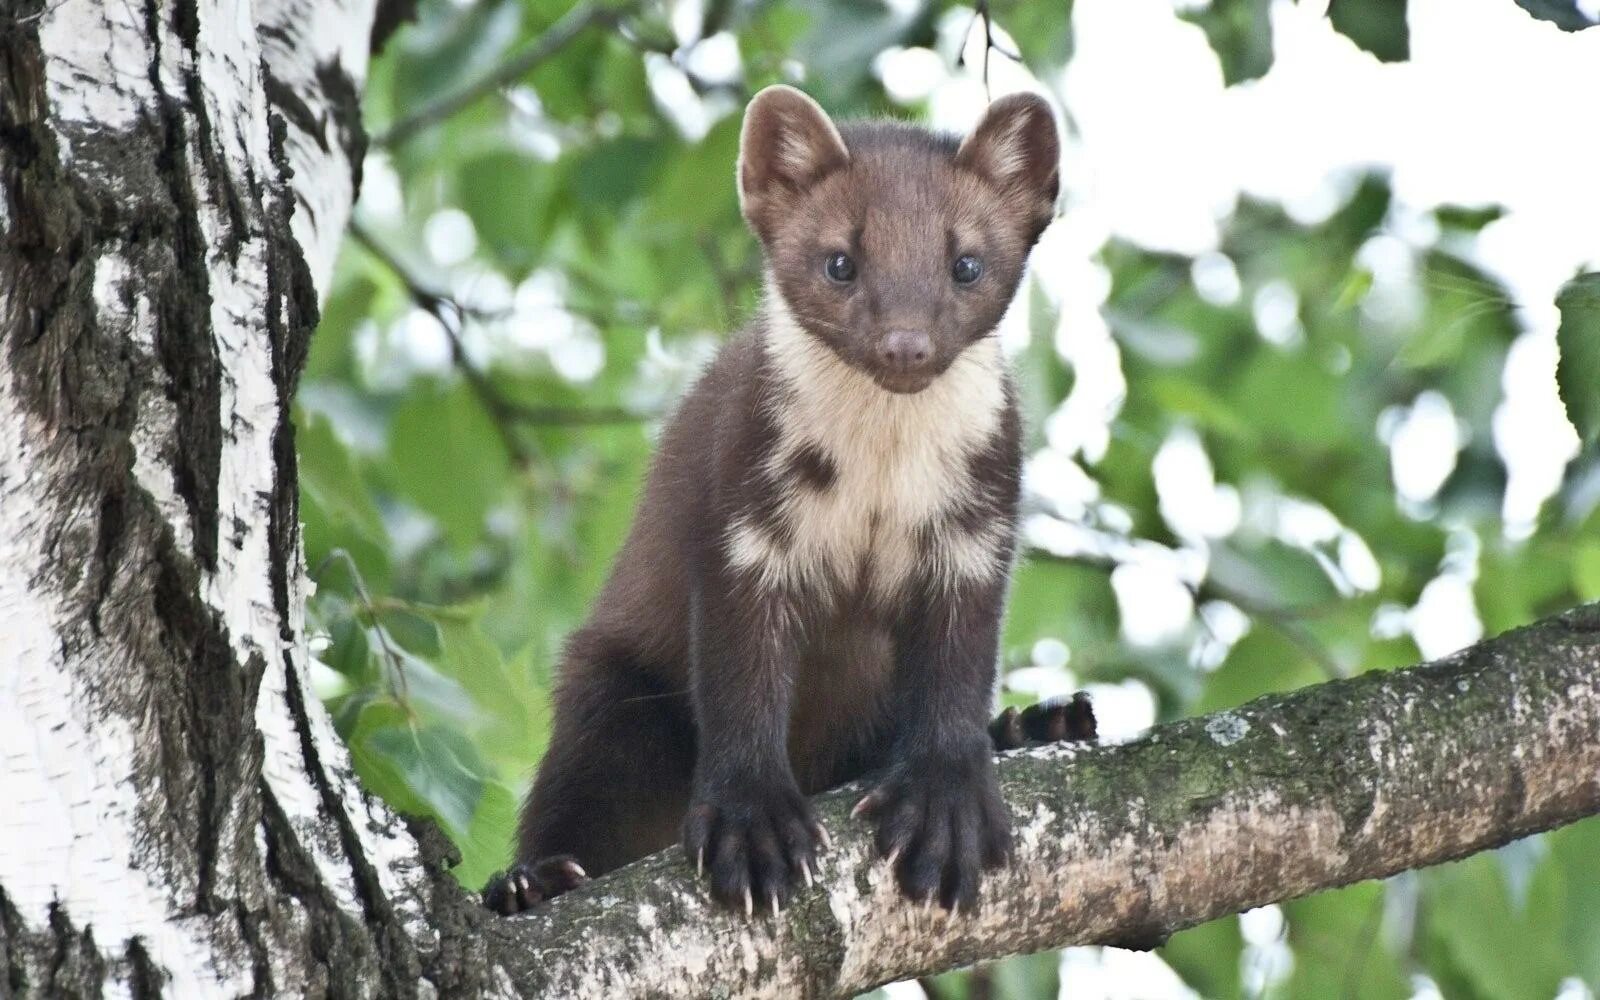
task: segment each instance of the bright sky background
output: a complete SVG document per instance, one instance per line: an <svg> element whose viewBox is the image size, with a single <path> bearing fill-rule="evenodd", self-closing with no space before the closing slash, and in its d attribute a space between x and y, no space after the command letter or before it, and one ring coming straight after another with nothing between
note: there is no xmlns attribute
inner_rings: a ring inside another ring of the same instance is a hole
<svg viewBox="0 0 1600 1000"><path fill-rule="evenodd" d="M1046 94L1070 122L1063 158L1066 215L1048 230L1034 256L1032 272L1061 314L1056 347L1079 371L1074 390L1048 424L1049 446L1028 463L1029 487L1047 509L1029 525L1033 542L1065 553L1095 550L1098 543L1072 524L1088 512L1114 527L1118 511L1102 503L1091 473L1125 393L1117 348L1100 313L1111 279L1094 257L1110 237L1191 256L1198 292L1216 303L1236 301L1242 290L1233 263L1217 251L1219 231L1240 194L1278 201L1300 222L1317 222L1338 209L1365 168L1388 170L1395 197L1385 229L1361 250L1375 281L1363 307L1376 321L1417 308L1418 254L1439 236L1429 212L1441 205L1501 205L1505 216L1450 248L1503 280L1525 328L1508 361L1493 434L1510 473L1504 513L1513 533L1535 516L1578 446L1554 390L1556 290L1579 269L1600 267L1600 135L1591 108L1600 87L1600 28L1572 35L1530 17L1509 0L1409 0L1412 60L1383 65L1330 29L1323 0L1273 2L1275 64L1262 80L1228 88L1203 33L1175 13L1209 0L1077 0L1073 10L1077 55L1058 77L1039 79L999 55L990 60L993 95L1026 89ZM1290 497L1251 497L1216 481L1198 435L1180 429L1161 447L1154 469L1163 512L1183 546L1119 548L1125 566L1112 577L1129 641L1153 645L1183 634L1201 613L1215 649L1195 648L1196 663L1211 667L1248 623L1227 605L1195 609L1185 585L1204 575L1207 540L1228 534L1247 517L1290 543L1330 543L1339 557L1326 568L1346 593L1376 589L1379 569L1366 543L1319 505ZM560 275L536 273L518 288L470 263L476 237L465 213L447 208L425 226L425 249L469 301L513 315L471 345L546 351L557 372L579 384L595 377L606 357L597 332L563 310ZM927 100L933 126L964 133L985 108L981 38L969 10L954 10L941 21L939 48L886 51L875 66L890 96L909 107ZM1406 508L1422 514L1453 468L1467 433L1444 396L1428 391L1372 428L1390 446L1396 490ZM1477 538L1460 531L1443 568L1414 608L1385 608L1373 630L1413 635L1425 657L1438 657L1480 637L1471 586L1477 571ZM1063 996L1153 999L1194 996L1157 956L1106 949L1072 949L1062 955ZM370 368L402 381L410 371L449 369L449 346L431 318L419 311L386 331L368 330L358 341ZM646 70L658 103L686 136L696 137L737 106L697 97L680 68L665 56L651 56ZM1269 907L1244 915L1246 981L1261 986L1287 975L1291 961L1279 908ZM1104 733L1126 740L1150 725L1156 706L1147 687L1131 680L1117 686L1090 685ZM1044 695L1075 690L1069 637L1038 644L1032 667L1012 673L1012 686ZM1293 289L1269 285L1250 303L1261 336L1288 348L1300 337ZM681 54L685 64L708 81L739 78L736 38L722 33ZM392 172L377 154L368 161L361 211L379 219L398 215L401 195ZM512 102L527 112L526 145L535 156L554 157L560 142L540 125L537 94L517 90ZM690 376L696 363L660 348L657 338L649 360L656 385ZM700 0L674 4L673 22L687 43L700 21ZM1003 331L1014 347L1027 338L1026 296L1021 296ZM888 991L894 998L921 997L920 987L901 983ZM909 19L917 0L885 0ZM1422 979L1417 997L1438 997L1437 988ZM1570 983L1561 1000L1588 995ZM964 49L968 70L953 68Z"/></svg>

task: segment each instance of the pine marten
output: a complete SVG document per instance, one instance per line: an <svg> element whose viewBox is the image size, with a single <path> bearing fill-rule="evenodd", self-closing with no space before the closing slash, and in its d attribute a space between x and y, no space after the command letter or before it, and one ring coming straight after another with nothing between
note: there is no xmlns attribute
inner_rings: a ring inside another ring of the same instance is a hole
<svg viewBox="0 0 1600 1000"><path fill-rule="evenodd" d="M1009 815L998 793L992 751L1026 740L1092 735L1093 717L1082 699L1005 715L986 732L1017 520L1021 455L1016 394L995 333L1057 199L1059 145L1049 105L1031 94L997 100L971 135L960 141L901 123L834 124L815 102L792 87L772 86L754 97L744 119L736 178L742 214L765 249L765 303L752 325L724 346L665 428L632 529L588 621L568 641L555 690L553 735L522 816L518 866L491 882L485 902L512 914L678 839L717 899L746 911L783 905L828 841L805 796L853 778L875 779L855 812L877 824L877 844L907 896L951 909L975 906L982 870L1002 864L1010 849Z"/></svg>

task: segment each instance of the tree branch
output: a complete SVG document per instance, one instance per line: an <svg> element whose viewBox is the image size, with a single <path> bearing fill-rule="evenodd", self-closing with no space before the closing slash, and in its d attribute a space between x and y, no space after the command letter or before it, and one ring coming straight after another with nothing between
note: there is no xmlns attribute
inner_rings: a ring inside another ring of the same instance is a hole
<svg viewBox="0 0 1600 1000"><path fill-rule="evenodd" d="M1244 909L1468 855L1600 811L1600 607L1593 604L1484 643L1434 664L1392 673L1374 673L1258 700L1236 710L1165 725L1131 745L1089 748L1060 745L1008 755L999 769L1017 827L1015 863L986 882L979 915L952 917L905 903L871 849L867 827L848 819L852 789L829 792L816 801L835 843L822 880L777 918L748 919L716 909L675 850L640 861L526 916L487 923L487 958L522 995L829 997L1010 954L1081 944L1158 945L1172 931Z"/></svg>

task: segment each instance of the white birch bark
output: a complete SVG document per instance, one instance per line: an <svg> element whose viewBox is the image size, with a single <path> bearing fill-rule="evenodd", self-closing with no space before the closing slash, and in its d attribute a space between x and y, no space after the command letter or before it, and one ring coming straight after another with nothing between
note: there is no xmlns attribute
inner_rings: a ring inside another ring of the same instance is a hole
<svg viewBox="0 0 1600 1000"><path fill-rule="evenodd" d="M375 0L53 0L21 4L3 28L0 263L0 636L0 759L12 808L0 822L0 878L9 956L32 989L71 987L43 961L79 928L84 978L115 994L158 979L176 996L322 993L340 980L382 982L373 948L375 910L398 927L400 951L437 942L422 915L427 891L415 841L390 812L358 790L345 752L305 681L304 594L287 406L323 284L349 216L364 141L357 109ZM302 865L290 880L272 868Z"/></svg>

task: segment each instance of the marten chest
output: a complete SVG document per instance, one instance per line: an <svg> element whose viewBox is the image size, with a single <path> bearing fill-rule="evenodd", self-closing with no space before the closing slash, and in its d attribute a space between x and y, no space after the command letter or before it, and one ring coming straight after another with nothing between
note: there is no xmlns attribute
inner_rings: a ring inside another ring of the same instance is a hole
<svg viewBox="0 0 1600 1000"><path fill-rule="evenodd" d="M915 580L950 585L1003 572L1008 542L1001 519L984 516L994 485L985 481L983 458L993 450L1006 394L997 351L979 344L932 385L915 395L895 395L854 372L826 371L828 377L790 383L768 402L775 439L749 472L750 500L729 528L728 547L733 563L774 584L841 600L891 601Z"/></svg>

